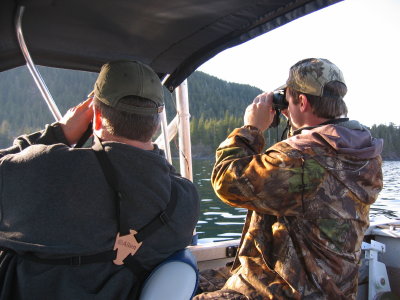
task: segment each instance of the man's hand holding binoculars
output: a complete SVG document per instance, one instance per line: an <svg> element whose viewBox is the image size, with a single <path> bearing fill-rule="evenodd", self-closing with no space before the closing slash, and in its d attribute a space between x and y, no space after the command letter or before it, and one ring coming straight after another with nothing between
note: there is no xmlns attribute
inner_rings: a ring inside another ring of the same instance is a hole
<svg viewBox="0 0 400 300"><path fill-rule="evenodd" d="M275 110L272 107L273 96L273 92L266 92L259 95L254 99L252 104L249 105L246 109L244 117L244 125L248 125L253 126L257 128L262 132L269 128L273 120L275 114Z"/></svg>

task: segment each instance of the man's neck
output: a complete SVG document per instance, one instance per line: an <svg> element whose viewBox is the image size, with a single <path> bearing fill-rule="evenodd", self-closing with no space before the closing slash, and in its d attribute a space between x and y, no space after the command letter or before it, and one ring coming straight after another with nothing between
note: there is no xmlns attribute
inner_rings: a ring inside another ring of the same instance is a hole
<svg viewBox="0 0 400 300"><path fill-rule="evenodd" d="M146 142L139 141L137 140L133 140L122 137L110 135L103 131L101 135L99 137L102 141L117 142L125 144L139 148L145 150L153 150L154 146L151 140Z"/></svg>
<svg viewBox="0 0 400 300"><path fill-rule="evenodd" d="M314 127L319 125L323 123L328 121L330 119L324 118L323 118L313 115L315 114L310 114L304 123L305 124L302 124L301 128L308 127Z"/></svg>

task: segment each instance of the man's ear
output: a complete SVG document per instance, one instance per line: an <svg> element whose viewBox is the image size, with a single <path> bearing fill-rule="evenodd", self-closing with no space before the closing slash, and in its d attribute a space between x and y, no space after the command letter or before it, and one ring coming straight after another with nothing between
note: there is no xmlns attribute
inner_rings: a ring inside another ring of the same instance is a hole
<svg viewBox="0 0 400 300"><path fill-rule="evenodd" d="M301 94L299 96L300 111L303 112L307 111L306 110L310 108L310 105L306 96L307 95Z"/></svg>
<svg viewBox="0 0 400 300"><path fill-rule="evenodd" d="M93 116L93 129L94 131L98 131L102 129L102 125L101 112L93 106L94 113Z"/></svg>

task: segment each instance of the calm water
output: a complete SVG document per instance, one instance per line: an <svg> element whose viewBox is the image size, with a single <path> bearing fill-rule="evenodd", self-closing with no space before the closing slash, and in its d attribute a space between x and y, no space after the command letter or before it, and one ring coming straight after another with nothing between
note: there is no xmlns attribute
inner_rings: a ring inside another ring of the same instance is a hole
<svg viewBox="0 0 400 300"><path fill-rule="evenodd" d="M204 159L205 160L193 160L193 167L194 181L198 188L201 199L201 212L198 224L196 228L200 242L230 239L240 237L242 228L247 210L240 208L234 208L227 205L220 201L212 189L210 179L213 161ZM385 161L383 165L384 183L384 187L378 199L371 207L371 219L381 217L396 218L400 219L400 161Z"/></svg>

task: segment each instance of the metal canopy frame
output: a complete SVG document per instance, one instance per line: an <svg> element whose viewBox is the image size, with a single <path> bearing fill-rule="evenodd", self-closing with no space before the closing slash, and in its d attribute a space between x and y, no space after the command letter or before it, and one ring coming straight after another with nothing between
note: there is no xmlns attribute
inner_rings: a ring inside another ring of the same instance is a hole
<svg viewBox="0 0 400 300"><path fill-rule="evenodd" d="M139 60L151 66L162 80L170 73L164 84L171 92L202 64L225 49L241 44L303 16L340 1L336 0L174 0L167 1L155 0L114 1L105 0L1 0L0 4L0 71L24 65L25 61L15 36L14 19L19 6L24 6L24 34L32 57L37 65L94 72L98 72L101 66L108 61L122 59Z"/></svg>
<svg viewBox="0 0 400 300"><path fill-rule="evenodd" d="M48 107L56 121L60 120L62 116L47 87L40 73L36 67L32 59L26 44L25 41L22 29L22 20L25 8L24 6L20 6L17 11L16 20L16 29L17 37L21 50L26 61L26 64L42 96L47 103Z"/></svg>
<svg viewBox="0 0 400 300"><path fill-rule="evenodd" d="M123 59L139 60L150 65L158 74L163 83L171 92L175 90L177 102L177 117L167 126L166 113L162 113L162 135L155 141L165 150L167 158L171 163L171 154L169 143L175 135L179 135L180 170L183 176L192 180L188 87L185 79L202 64L225 49L238 45L283 25L291 21L342 0L248 0L172 0L168 1L152 0L121 1L97 0L90 0L83 2L79 0L2 0L0 4L0 34L4 39L4 43L0 43L0 71L26 64L50 110L56 120L61 118L60 112L33 61L45 66L98 72L102 64L110 60ZM10 33L10 21L14 17L18 43L14 43L15 35ZM22 19L23 15L28 38L29 52L22 30Z"/></svg>

